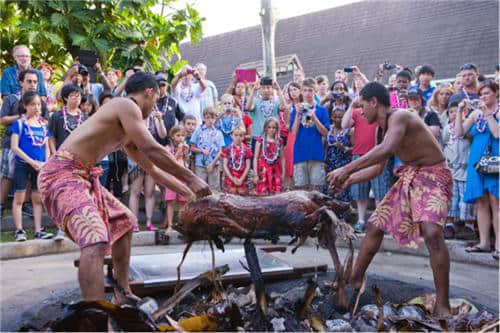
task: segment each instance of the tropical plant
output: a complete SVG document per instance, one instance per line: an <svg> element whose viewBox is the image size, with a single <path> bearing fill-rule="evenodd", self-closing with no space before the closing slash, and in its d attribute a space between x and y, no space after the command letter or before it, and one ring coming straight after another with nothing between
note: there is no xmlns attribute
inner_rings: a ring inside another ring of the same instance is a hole
<svg viewBox="0 0 500 333"><path fill-rule="evenodd" d="M43 1L33 0L0 0L0 15L1 53L0 67L4 68L13 62L10 51L14 45L22 43L30 45L34 64L44 61L64 67L69 65L80 49L97 51L104 65L122 68L133 66L142 66L145 70L154 71L173 66L177 70L182 64L182 60L172 64L172 59L181 59L178 43L189 38L194 44L202 39L202 19L196 10L190 5L176 9L172 6L177 0L101 0L97 1L87 0L72 1L52 0ZM157 10L161 7L161 13Z"/></svg>

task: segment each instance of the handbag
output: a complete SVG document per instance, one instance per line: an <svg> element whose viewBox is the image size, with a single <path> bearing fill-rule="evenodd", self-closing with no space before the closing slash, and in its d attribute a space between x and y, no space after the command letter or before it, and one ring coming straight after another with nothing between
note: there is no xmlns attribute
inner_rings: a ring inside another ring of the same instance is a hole
<svg viewBox="0 0 500 333"><path fill-rule="evenodd" d="M498 175L500 172L500 156L491 156L492 136L490 133L488 145L484 155L480 159L474 166L477 172L484 175Z"/></svg>

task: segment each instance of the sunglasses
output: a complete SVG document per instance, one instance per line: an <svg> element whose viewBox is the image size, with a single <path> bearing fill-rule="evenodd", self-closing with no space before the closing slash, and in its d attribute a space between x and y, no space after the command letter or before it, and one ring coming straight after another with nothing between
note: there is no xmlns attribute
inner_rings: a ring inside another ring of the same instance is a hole
<svg viewBox="0 0 500 333"><path fill-rule="evenodd" d="M474 64L468 63L463 65L460 68L460 70L469 70L474 69L472 70L477 70L477 68Z"/></svg>

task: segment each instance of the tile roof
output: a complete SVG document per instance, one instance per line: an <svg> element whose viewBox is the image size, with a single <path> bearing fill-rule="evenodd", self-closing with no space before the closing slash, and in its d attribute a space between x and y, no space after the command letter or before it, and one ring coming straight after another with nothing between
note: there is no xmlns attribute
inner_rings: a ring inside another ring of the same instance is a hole
<svg viewBox="0 0 500 333"><path fill-rule="evenodd" d="M412 68L423 63L433 66L436 73L435 79L455 77L461 64L468 62L477 63L481 72L488 74L494 72L494 65L499 62L498 42L499 2L495 0L451 1L420 0L416 1L374 1L368 0L278 21L276 30L275 53L277 57L296 54L305 71L307 77L325 74L332 80L336 69L356 64L371 80L380 62L388 61ZM191 63L202 62L208 66L207 77L214 82L220 92L226 89L234 69L240 64L262 60L262 46L260 25L205 38L196 46L189 43L181 44L181 55Z"/></svg>

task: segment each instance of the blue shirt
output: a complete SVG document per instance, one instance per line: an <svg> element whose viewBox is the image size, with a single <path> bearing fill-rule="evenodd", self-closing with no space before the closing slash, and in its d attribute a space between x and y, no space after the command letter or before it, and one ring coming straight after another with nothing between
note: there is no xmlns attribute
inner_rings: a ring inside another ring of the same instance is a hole
<svg viewBox="0 0 500 333"><path fill-rule="evenodd" d="M416 85L409 88L412 89L418 89L422 90L423 96L423 104L425 107L427 103L431 98L433 94L436 87L433 83L430 83L429 87L425 90L420 89L420 85Z"/></svg>
<svg viewBox="0 0 500 333"><path fill-rule="evenodd" d="M14 65L6 69L3 73L1 80L1 93L3 97L13 94L19 93L21 89L19 81L19 77L20 71L18 66ZM38 74L38 78L37 91L40 96L47 96L46 88L45 88L42 71L36 70Z"/></svg>
<svg viewBox="0 0 500 333"><path fill-rule="evenodd" d="M217 155L220 150L224 147L224 140L222 132L214 127L209 129L206 125L202 125L196 129L191 138L190 143L200 149L205 149L209 150L210 154L209 156L199 153L195 154L195 166L200 167L207 167L213 160Z"/></svg>
<svg viewBox="0 0 500 333"><path fill-rule="evenodd" d="M278 101L274 99L264 100L260 98L255 97L253 102L252 117L253 122L252 133L253 138L259 137L263 135L263 130L265 121L267 118L274 117L279 121L279 109L280 105Z"/></svg>
<svg viewBox="0 0 500 333"><path fill-rule="evenodd" d="M234 115L226 116L223 114L219 119L216 124L216 128L220 130L222 132L224 140L224 146L228 146L231 145L232 141L232 131L236 128L242 125L241 119L237 116Z"/></svg>
<svg viewBox="0 0 500 333"><path fill-rule="evenodd" d="M311 127L307 128L300 123L294 146L294 164L295 164L307 161L324 161L325 158L322 140L322 136L315 125ZM329 115L327 109L320 105L316 105L316 116L324 127L329 131L330 125ZM292 128L296 115L296 111L294 107L291 115L290 128Z"/></svg>
<svg viewBox="0 0 500 333"><path fill-rule="evenodd" d="M46 161L46 145L37 146L33 145L32 139L28 131L28 125L20 119L11 124L11 132L19 135L19 141L18 145L21 150L27 155L34 160L42 162ZM43 142L46 138L52 136L46 124L41 126L31 126L29 127L33 134L34 141L39 143ZM16 155L15 159L19 161L23 161L20 157ZM22 124L22 131L20 128L20 124Z"/></svg>

